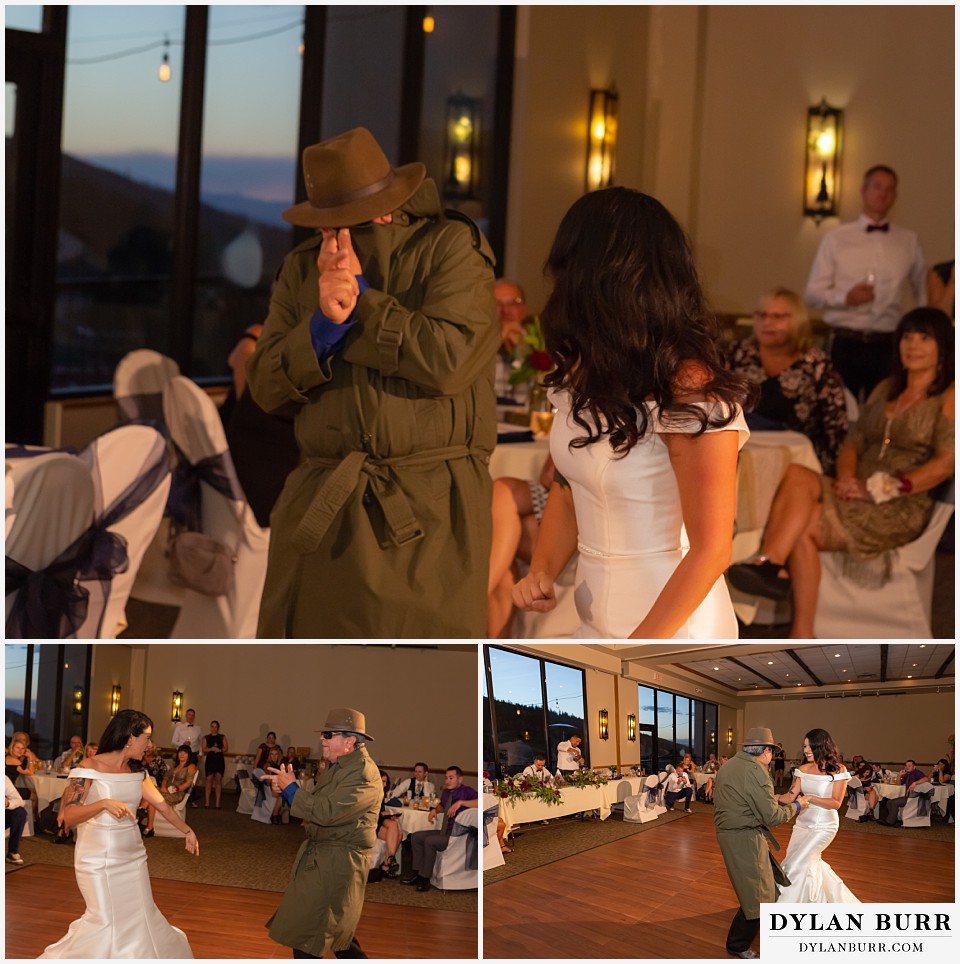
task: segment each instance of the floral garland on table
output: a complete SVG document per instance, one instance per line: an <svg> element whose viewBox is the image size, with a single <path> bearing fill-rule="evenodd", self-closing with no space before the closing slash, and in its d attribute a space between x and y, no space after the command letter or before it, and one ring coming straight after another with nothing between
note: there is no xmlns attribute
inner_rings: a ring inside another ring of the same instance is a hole
<svg viewBox="0 0 960 964"><path fill-rule="evenodd" d="M513 385L540 382L544 374L553 370L555 366L553 360L547 351L539 316L533 316L529 323L524 326L523 333L515 351L518 361L514 361L514 367L509 377L509 383Z"/></svg>
<svg viewBox="0 0 960 964"><path fill-rule="evenodd" d="M582 769L574 771L566 771L557 779L558 785L581 788L591 786L599 786L604 785L608 782L607 778L592 770L588 769Z"/></svg>
<svg viewBox="0 0 960 964"><path fill-rule="evenodd" d="M546 803L553 805L558 805L562 802L560 793L556 788L542 783L538 780L532 780L520 775L507 777L493 784L494 792L500 799L521 800L539 799Z"/></svg>

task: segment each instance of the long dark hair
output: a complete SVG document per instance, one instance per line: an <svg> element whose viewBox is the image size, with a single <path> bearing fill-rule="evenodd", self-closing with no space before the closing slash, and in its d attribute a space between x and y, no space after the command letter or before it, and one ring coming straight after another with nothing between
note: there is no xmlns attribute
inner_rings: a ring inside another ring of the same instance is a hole
<svg viewBox="0 0 960 964"><path fill-rule="evenodd" d="M646 401L652 398L660 418L698 424L697 434L729 424L735 416L734 405L743 403L751 391L746 379L725 369L721 358L717 325L706 307L689 244L680 226L660 202L635 190L618 187L588 193L574 203L562 220L544 269L555 285L541 316L547 348L557 365L544 383L570 392L573 421L587 433L570 444L579 448L608 437L614 451L623 456L646 434L649 423ZM722 403L709 417L699 406L676 402L679 378L693 379L683 369L689 361L697 364L696 390Z"/></svg>
<svg viewBox="0 0 960 964"><path fill-rule="evenodd" d="M900 344L904 335L910 332L919 332L936 339L938 352L938 367L936 376L927 390L928 397L941 394L953 383L955 370L954 347L954 328L950 318L940 309L929 307L918 307L903 316L895 331L889 391L887 397L888 401L893 401L906 389L907 377L900 355Z"/></svg>
<svg viewBox="0 0 960 964"><path fill-rule="evenodd" d="M130 738L140 736L148 727L152 729L154 723L146 714L135 710L120 710L107 726L100 739L97 755L123 750ZM142 761L130 759L128 763L130 770L137 771L142 768Z"/></svg>
<svg viewBox="0 0 960 964"><path fill-rule="evenodd" d="M840 771L840 752L827 730L820 728L816 728L805 734L805 738L809 743L815 763L820 771L828 774L832 774ZM805 760L805 755L801 749L801 758Z"/></svg>

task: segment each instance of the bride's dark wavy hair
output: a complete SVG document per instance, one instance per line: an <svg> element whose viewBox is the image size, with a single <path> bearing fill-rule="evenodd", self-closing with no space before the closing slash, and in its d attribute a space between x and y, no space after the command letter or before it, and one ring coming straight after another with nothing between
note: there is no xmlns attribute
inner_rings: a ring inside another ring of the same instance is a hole
<svg viewBox="0 0 960 964"><path fill-rule="evenodd" d="M827 730L820 728L816 728L805 734L805 738L809 743L816 764L819 770L829 775L840 771L840 752ZM801 751L801 759L805 759L802 749Z"/></svg>
<svg viewBox="0 0 960 964"><path fill-rule="evenodd" d="M570 444L581 448L607 436L615 452L623 456L647 433L649 420L645 401L653 399L660 419L696 420L699 433L729 424L752 391L746 379L725 369L719 349L719 331L714 318L706 307L690 247L681 227L660 202L635 190L616 186L586 194L574 203L562 220L544 269L555 284L541 316L546 345L557 366L544 380L548 386L569 391L574 422L587 433ZM675 401L683 364L696 362L697 391L722 403L709 415L696 405Z"/></svg>
<svg viewBox="0 0 960 964"><path fill-rule="evenodd" d="M107 726L100 740L97 755L120 750L124 748L131 737L136 737L142 734L147 727L153 728L153 722L146 714L135 710L120 710ZM142 761L130 759L127 764L132 771L139 771L142 767Z"/></svg>

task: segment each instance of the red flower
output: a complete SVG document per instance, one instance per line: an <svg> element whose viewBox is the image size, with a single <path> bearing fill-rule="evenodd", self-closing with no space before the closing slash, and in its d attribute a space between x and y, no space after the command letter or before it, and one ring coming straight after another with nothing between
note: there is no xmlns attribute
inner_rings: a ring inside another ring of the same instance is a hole
<svg viewBox="0 0 960 964"><path fill-rule="evenodd" d="M528 361L531 367L539 371L551 371L554 367L554 363L549 353L542 351L532 351L528 358Z"/></svg>

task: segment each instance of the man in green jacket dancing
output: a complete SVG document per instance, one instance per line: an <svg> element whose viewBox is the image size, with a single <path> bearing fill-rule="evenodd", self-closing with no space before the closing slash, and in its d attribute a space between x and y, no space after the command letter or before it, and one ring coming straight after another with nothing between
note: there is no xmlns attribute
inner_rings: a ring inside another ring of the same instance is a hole
<svg viewBox="0 0 960 964"><path fill-rule="evenodd" d="M486 592L491 526L491 483L487 467L496 438L494 362L500 339L494 295L493 254L473 222L441 211L438 191L419 162L393 168L370 133L359 128L306 149L303 160L308 200L283 212L287 222L319 229L319 234L290 252L281 268L262 335L246 369L253 399L267 412L293 411L302 464L292 472L271 516L270 554L258 629L259 637L484 637L486 630Z"/></svg>

